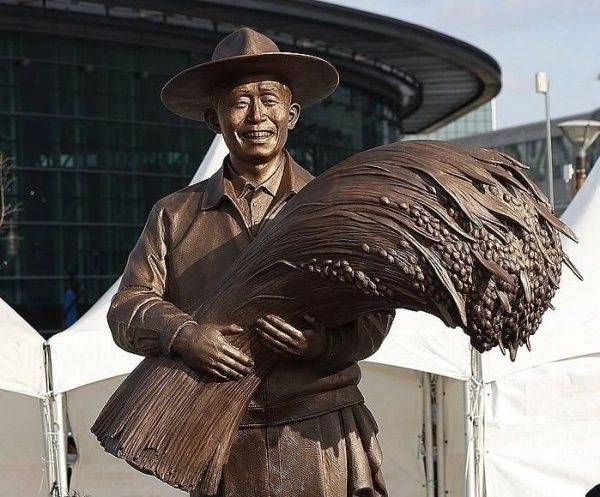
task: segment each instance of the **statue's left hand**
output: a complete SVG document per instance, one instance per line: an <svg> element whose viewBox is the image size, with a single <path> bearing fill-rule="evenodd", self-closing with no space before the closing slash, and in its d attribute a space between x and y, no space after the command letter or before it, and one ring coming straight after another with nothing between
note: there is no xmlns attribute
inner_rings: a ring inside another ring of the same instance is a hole
<svg viewBox="0 0 600 497"><path fill-rule="evenodd" d="M302 329L297 328L278 316L270 314L256 321L256 332L264 344L279 354L292 358L313 359L325 353L327 348L327 332L323 326L316 322L314 318L305 315L307 326Z"/></svg>

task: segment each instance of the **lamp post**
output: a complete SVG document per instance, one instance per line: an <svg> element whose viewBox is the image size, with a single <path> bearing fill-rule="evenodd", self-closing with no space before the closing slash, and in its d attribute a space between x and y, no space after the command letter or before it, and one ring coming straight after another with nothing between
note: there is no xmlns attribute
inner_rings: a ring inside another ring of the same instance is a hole
<svg viewBox="0 0 600 497"><path fill-rule="evenodd" d="M584 183L586 176L586 151L600 134L600 121L586 120L575 120L563 122L558 124L562 131L577 148L577 158L575 171L574 194L578 191Z"/></svg>
<svg viewBox="0 0 600 497"><path fill-rule="evenodd" d="M554 207L554 190L553 167L552 157L551 134L551 129L550 112L548 90L549 92L549 86L548 79L545 72L538 72L536 75L536 92L544 94L545 100L545 112L546 130L547 154L548 195L551 206Z"/></svg>

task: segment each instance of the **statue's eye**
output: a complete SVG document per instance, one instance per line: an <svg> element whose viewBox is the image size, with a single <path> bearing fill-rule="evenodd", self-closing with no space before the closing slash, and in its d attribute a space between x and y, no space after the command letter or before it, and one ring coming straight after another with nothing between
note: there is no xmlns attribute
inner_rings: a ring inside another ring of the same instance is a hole
<svg viewBox="0 0 600 497"><path fill-rule="evenodd" d="M263 97L262 100L265 105L276 105L278 102L279 104L279 100L276 96L272 95L267 95Z"/></svg>
<svg viewBox="0 0 600 497"><path fill-rule="evenodd" d="M234 106L239 108L243 108L248 106L250 102L248 98L242 97L243 98L239 98L234 101Z"/></svg>

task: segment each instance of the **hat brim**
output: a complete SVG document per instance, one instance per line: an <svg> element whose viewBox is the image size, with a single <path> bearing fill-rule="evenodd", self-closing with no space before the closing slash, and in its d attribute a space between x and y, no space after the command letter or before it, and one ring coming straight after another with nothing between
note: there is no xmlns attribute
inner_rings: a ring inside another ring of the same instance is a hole
<svg viewBox="0 0 600 497"><path fill-rule="evenodd" d="M238 56L197 65L182 71L166 83L161 93L162 102L169 110L182 117L203 122L205 110L211 107L210 94L214 89L238 76L256 74L267 74L272 75L292 89L293 100L305 108L322 100L332 93L338 85L339 77L337 70L328 62L323 59L309 55L284 52L274 52L255 55Z"/></svg>

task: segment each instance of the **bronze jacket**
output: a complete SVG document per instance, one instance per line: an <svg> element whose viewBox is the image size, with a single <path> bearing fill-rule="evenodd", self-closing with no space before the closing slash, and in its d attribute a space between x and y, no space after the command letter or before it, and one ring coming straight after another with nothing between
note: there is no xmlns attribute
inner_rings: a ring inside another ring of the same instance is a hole
<svg viewBox="0 0 600 497"><path fill-rule="evenodd" d="M252 235L235 203L225 191L222 169L207 180L180 190L162 199L153 207L141 236L129 257L119 290L112 300L108 320L115 342L126 351L142 355L172 354L171 347L174 336L181 327L193 321L189 314L211 293L219 278L252 241ZM383 341L392 321L388 313L375 313L363 317L336 330L328 330L329 347L325 355L311 361L285 359L271 370L251 402L242 426L274 425L312 417L364 401L357 387L361 372L356 362L374 353ZM288 200L313 178L288 156L282 179L271 209L263 222L268 222Z"/></svg>

